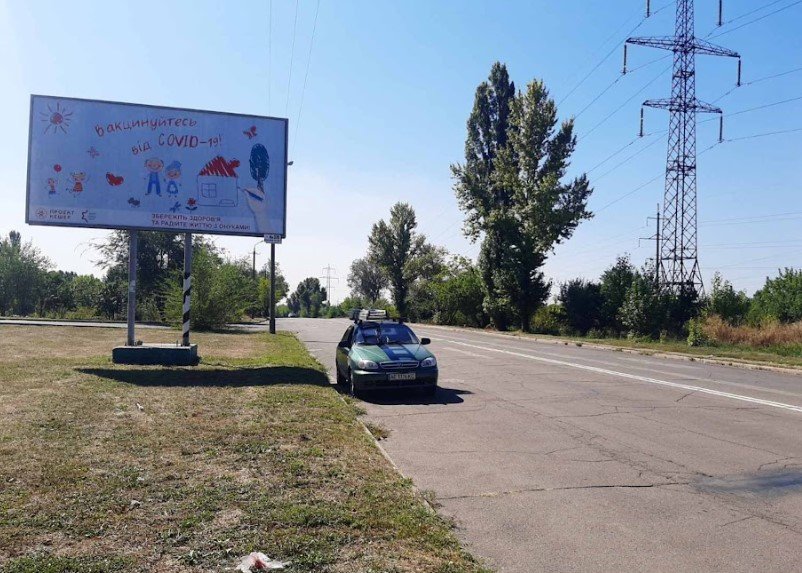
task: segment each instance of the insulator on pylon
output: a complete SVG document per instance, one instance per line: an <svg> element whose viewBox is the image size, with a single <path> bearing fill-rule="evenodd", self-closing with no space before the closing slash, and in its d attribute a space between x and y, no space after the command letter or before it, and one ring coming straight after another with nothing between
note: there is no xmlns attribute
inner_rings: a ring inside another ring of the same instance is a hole
<svg viewBox="0 0 802 573"><path fill-rule="evenodd" d="M646 0L646 16L647 18L651 16L651 4L650 0Z"/></svg>
<svg viewBox="0 0 802 573"><path fill-rule="evenodd" d="M723 118L723 114L720 114L719 137L719 143L723 143L723 125L724 127Z"/></svg>
<svg viewBox="0 0 802 573"><path fill-rule="evenodd" d="M720 28L723 24L723 0L719 0L718 19L718 25Z"/></svg>
<svg viewBox="0 0 802 573"><path fill-rule="evenodd" d="M640 111L640 126L639 137L643 137L644 135L644 111L643 106Z"/></svg>
<svg viewBox="0 0 802 573"><path fill-rule="evenodd" d="M740 57L738 59L737 84L738 88L742 85L741 81L742 73L742 61Z"/></svg>
<svg viewBox="0 0 802 573"><path fill-rule="evenodd" d="M623 65L622 74L626 75L627 71L627 50L628 46L625 42L624 47L624 52Z"/></svg>

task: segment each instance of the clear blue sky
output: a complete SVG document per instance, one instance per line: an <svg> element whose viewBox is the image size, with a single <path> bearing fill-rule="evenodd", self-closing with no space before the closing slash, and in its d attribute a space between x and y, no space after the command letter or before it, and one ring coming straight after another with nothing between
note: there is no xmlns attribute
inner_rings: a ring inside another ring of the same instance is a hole
<svg viewBox="0 0 802 573"><path fill-rule="evenodd" d="M98 273L87 243L105 232L25 226L24 201L29 93L37 93L290 117L290 167L288 236L277 257L292 286L331 263L341 275L335 298L345 295L348 264L365 252L368 228L398 200L409 201L418 212L421 231L453 252L474 257L479 249L460 236L461 220L451 186L449 164L462 159L466 122L475 89L497 59L506 63L518 87L542 77L560 105L561 117L577 116L578 149L571 168L577 173L589 170L632 141L631 145L588 175L595 189L590 206L598 213L550 258L546 273L557 282L576 276L594 278L620 254L628 252L638 266L653 252L653 243L637 240L654 232L645 222L662 199L662 177L614 204L609 204L664 172L666 147L664 134L635 141L641 100L670 96L670 59L658 60L620 79L620 47L576 90L568 92L643 19L644 0L590 1L584 0L495 2L321 1L310 62L309 56L317 0L299 0L292 66L295 1L272 0L272 41L269 2L222 2L214 1L62 2L0 0L0 44L4 73L0 103L6 114L0 149L0 234L18 228L63 269ZM802 132L728 142L699 156L700 263L707 283L716 269L751 293L779 266L802 266L802 242L799 171L802 164ZM744 57L744 83L802 67L802 1L725 0L725 35L711 40L739 51ZM802 99L730 117L724 125L727 139L802 127ZM730 113L802 96L802 70L739 88L716 103ZM712 102L734 87L736 65L726 58L698 58L698 96ZM653 0L655 10L666 7L639 27L635 35L672 34L674 3ZM717 1L697 0L697 35L704 37L715 28ZM247 254L255 240L222 237L217 242L234 257ZM630 49L630 68L636 68L665 54L645 48ZM717 121L699 125L699 151L717 142ZM649 109L645 129L651 133L666 129L667 113ZM788 9L757 22L747 23L791 4ZM266 262L266 247L260 247L259 264ZM618 112L586 135L617 108Z"/></svg>

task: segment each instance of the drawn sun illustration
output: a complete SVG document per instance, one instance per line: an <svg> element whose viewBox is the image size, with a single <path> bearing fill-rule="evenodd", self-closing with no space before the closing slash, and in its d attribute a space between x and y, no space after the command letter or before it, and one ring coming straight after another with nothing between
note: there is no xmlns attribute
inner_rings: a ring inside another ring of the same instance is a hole
<svg viewBox="0 0 802 573"><path fill-rule="evenodd" d="M40 112L41 121L47 124L44 133L48 133L52 129L54 135L59 129L66 134L71 121L71 117L73 112L62 106L58 101L54 110L49 103L47 106L49 113L44 112Z"/></svg>

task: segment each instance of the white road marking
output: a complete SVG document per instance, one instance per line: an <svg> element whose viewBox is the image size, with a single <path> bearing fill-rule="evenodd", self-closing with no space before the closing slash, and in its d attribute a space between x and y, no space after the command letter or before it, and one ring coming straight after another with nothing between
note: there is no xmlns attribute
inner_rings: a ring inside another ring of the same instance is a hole
<svg viewBox="0 0 802 573"><path fill-rule="evenodd" d="M486 351L495 352L529 359L545 363L557 365L594 372L673 388L687 390L772 407L802 413L802 406L793 405L710 389L704 387L678 383L617 371L560 360L551 359L524 353L476 345L444 338L441 341Z"/></svg>
<svg viewBox="0 0 802 573"><path fill-rule="evenodd" d="M484 355L451 347L445 346L439 350L447 350L456 352L474 357L482 358L486 359L490 359L491 357Z"/></svg>

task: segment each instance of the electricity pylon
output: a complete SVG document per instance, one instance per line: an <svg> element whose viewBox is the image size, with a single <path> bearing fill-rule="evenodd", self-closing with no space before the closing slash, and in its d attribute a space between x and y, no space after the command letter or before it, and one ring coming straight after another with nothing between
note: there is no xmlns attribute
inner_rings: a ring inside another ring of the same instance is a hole
<svg viewBox="0 0 802 573"><path fill-rule="evenodd" d="M625 44L624 69L626 74L626 44L633 44L663 49L673 52L672 98L666 99L646 100L642 106L669 110L670 117L660 258L656 263L661 277L660 286L678 294L700 293L703 287L697 252L697 181L696 114L704 113L722 114L722 109L696 99L696 82L695 59L696 54L738 58L738 85L740 85L741 59L737 52L715 45L694 35L694 0L677 0L675 35L664 37L640 37L627 39ZM641 110L641 135L643 135L643 110Z"/></svg>

